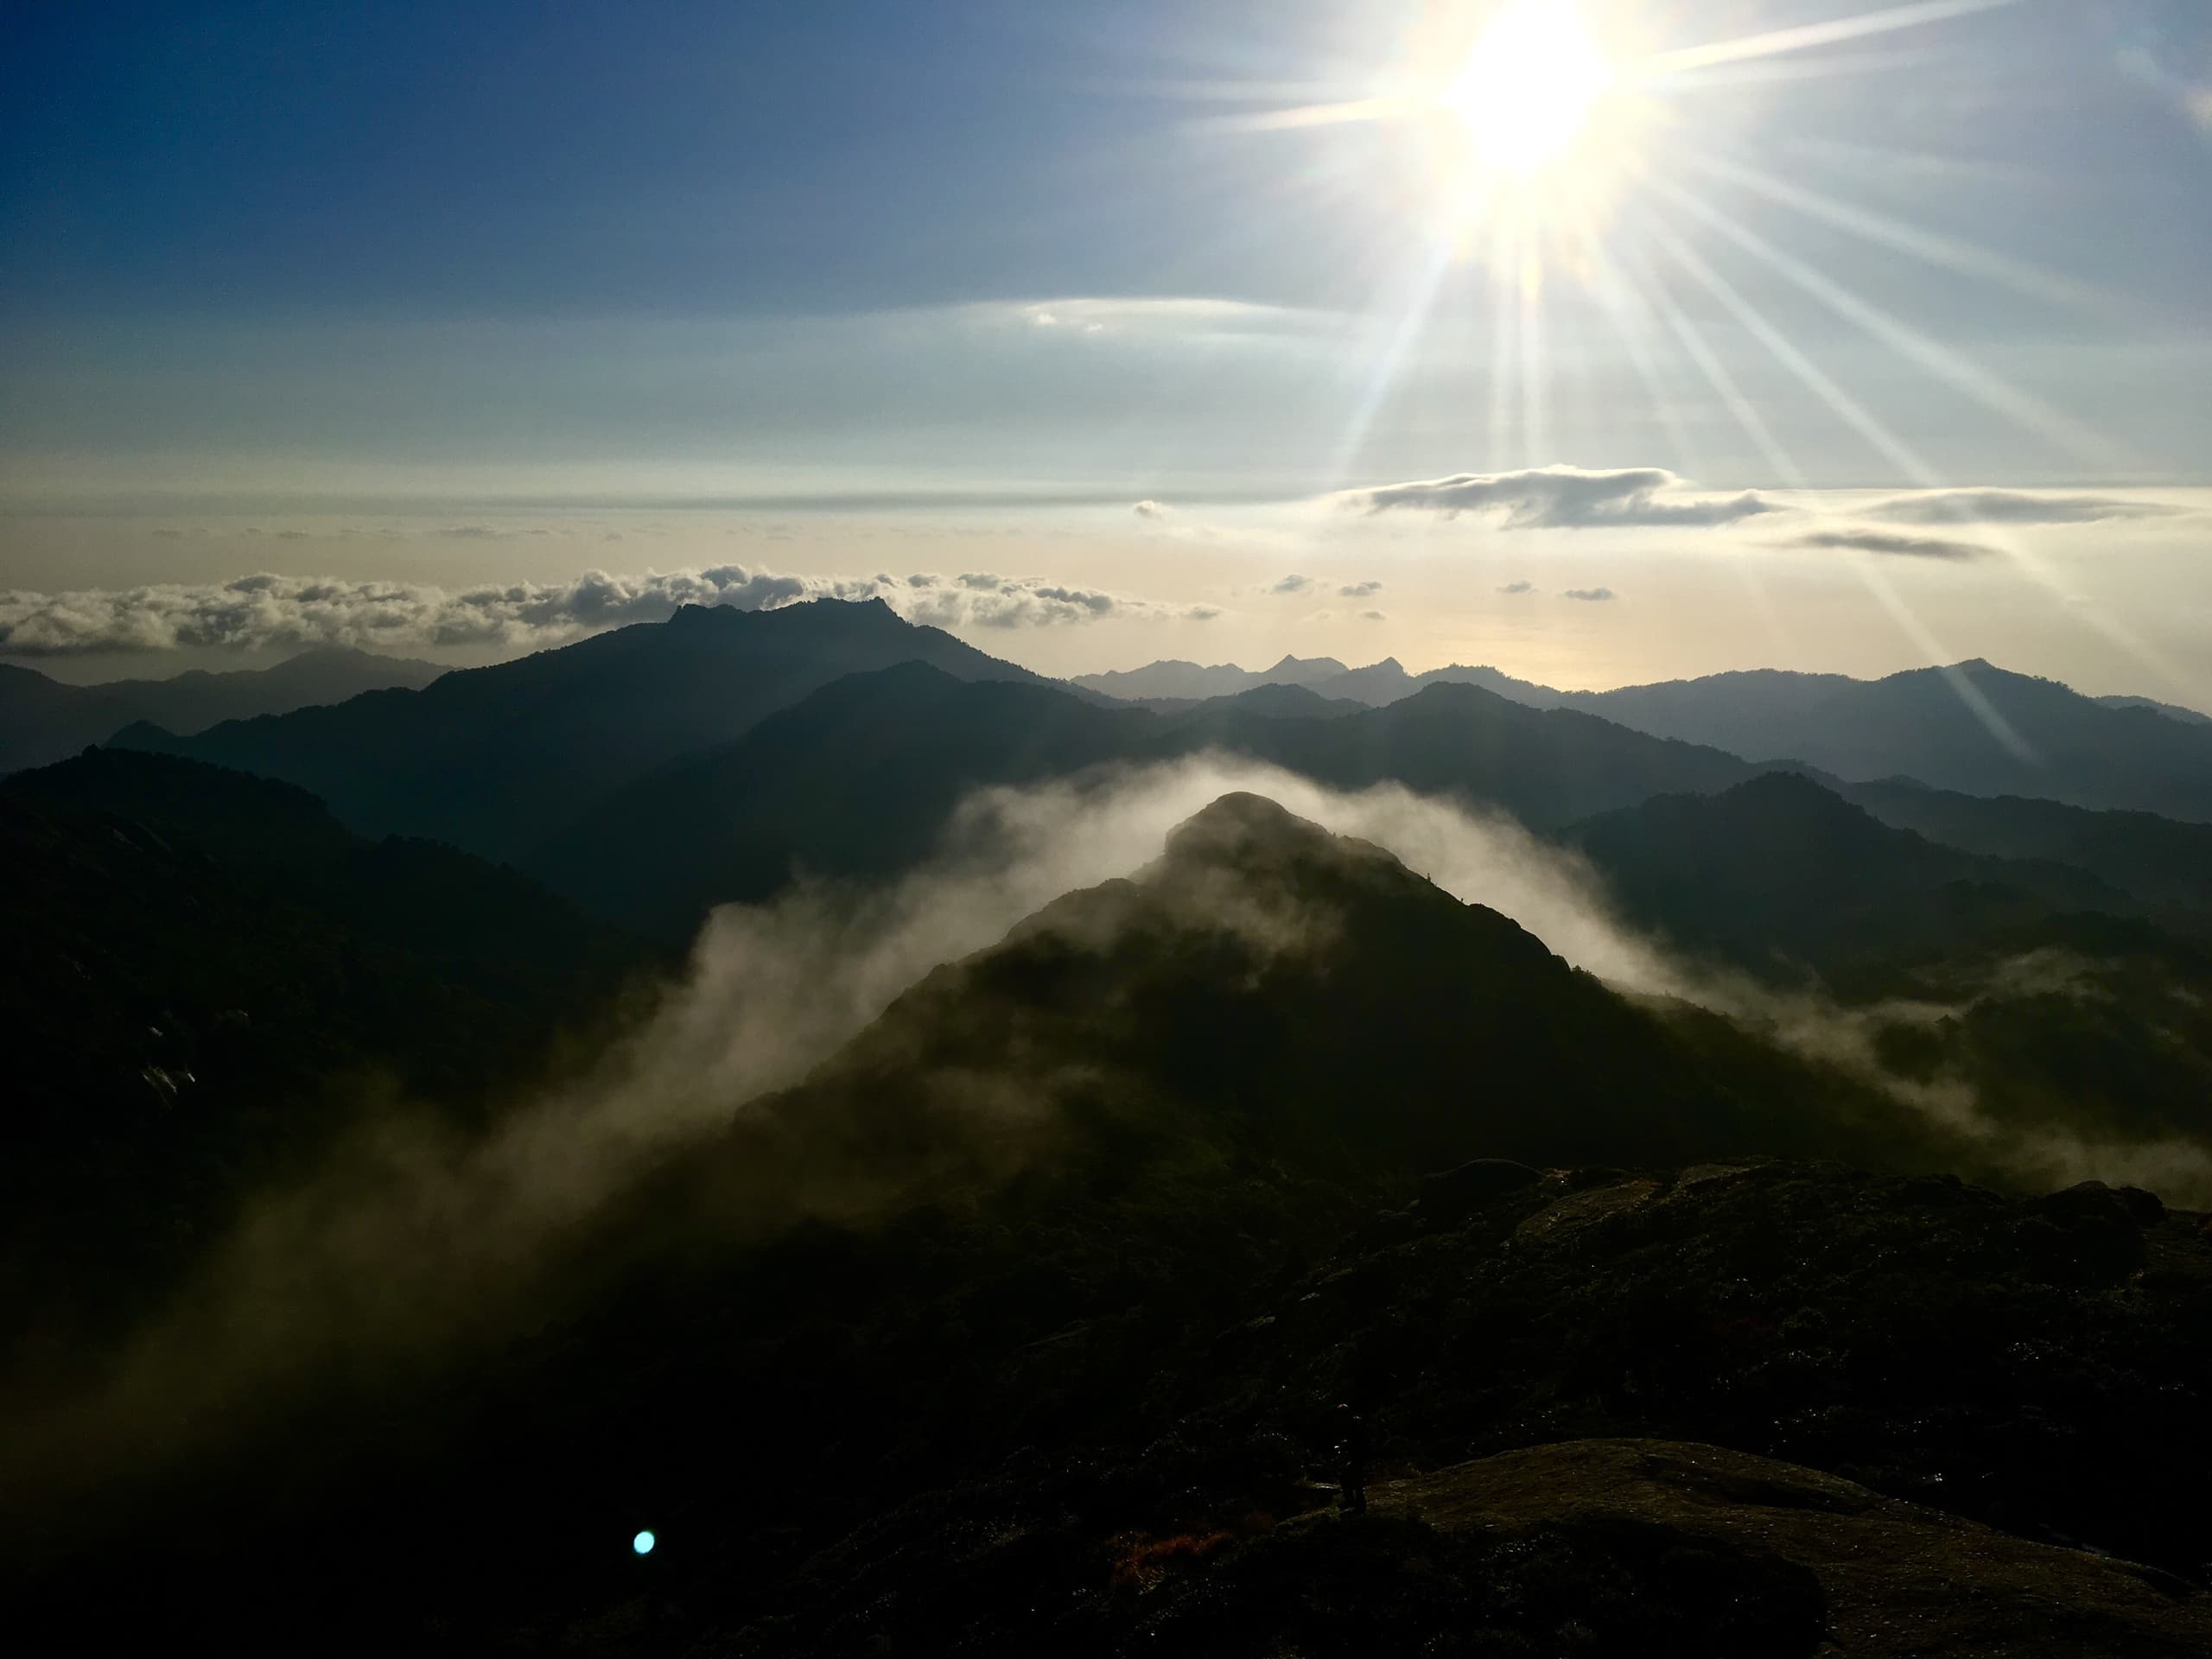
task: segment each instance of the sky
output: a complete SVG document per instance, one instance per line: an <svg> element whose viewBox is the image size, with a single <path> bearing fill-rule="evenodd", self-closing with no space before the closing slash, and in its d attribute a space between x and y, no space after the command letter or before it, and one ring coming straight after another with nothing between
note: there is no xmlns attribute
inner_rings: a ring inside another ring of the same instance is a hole
<svg viewBox="0 0 2212 1659"><path fill-rule="evenodd" d="M2212 14L2201 0L1192 0L411 4L75 3L0 6L0 658L75 680L257 661L325 640L456 662L493 660L702 597L743 604L870 594L1046 672L1298 655L1488 663L1554 684L1600 686L1762 664L1872 674L1976 656L2081 685L2212 705Z"/></svg>

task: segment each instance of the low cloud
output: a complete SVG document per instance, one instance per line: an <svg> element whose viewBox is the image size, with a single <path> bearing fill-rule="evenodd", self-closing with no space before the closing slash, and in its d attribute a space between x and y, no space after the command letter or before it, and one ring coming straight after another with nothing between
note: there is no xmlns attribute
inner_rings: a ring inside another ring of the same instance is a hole
<svg viewBox="0 0 2212 1659"><path fill-rule="evenodd" d="M1313 579L1301 575L1288 575L1273 585L1269 591L1277 594L1294 594L1306 591L1313 586Z"/></svg>
<svg viewBox="0 0 2212 1659"><path fill-rule="evenodd" d="M1862 510L1866 516L1894 522L1926 524L2075 524L2173 516L2187 510L2171 504L2091 495L2056 495L2000 489L1932 491L1898 497Z"/></svg>
<svg viewBox="0 0 2212 1659"><path fill-rule="evenodd" d="M1170 604L1033 577L1011 578L982 572L941 577L925 573L906 578L903 586L883 595L912 621L938 626L1008 628L1056 626L1118 618L1205 620L1219 613L1214 607Z"/></svg>
<svg viewBox="0 0 2212 1659"><path fill-rule="evenodd" d="M1155 500L1145 499L1134 504L1132 510L1137 516L1148 519L1160 519L1171 516L1173 509L1165 504Z"/></svg>
<svg viewBox="0 0 2212 1659"><path fill-rule="evenodd" d="M1682 480L1666 469L1651 467L1595 471L1558 466L1495 474L1465 474L1356 492L1347 499L1371 513L1402 509L1427 510L1450 517L1470 512L1501 511L1505 529L1554 529L1719 526L1783 509L1753 491L1729 496L1700 496L1684 490Z"/></svg>
<svg viewBox="0 0 2212 1659"><path fill-rule="evenodd" d="M1578 588L1564 590L1562 596L1569 600L1590 602L1602 602L1613 601L1617 595L1610 588L1601 587L1592 588Z"/></svg>
<svg viewBox="0 0 2212 1659"><path fill-rule="evenodd" d="M1362 620L1379 622L1388 620L1387 613L1378 609L1371 609L1359 613Z"/></svg>
<svg viewBox="0 0 2212 1659"><path fill-rule="evenodd" d="M1510 595L1525 595L1535 591L1533 584L1526 581L1517 581L1501 586L1497 591L1502 594Z"/></svg>
<svg viewBox="0 0 2212 1659"><path fill-rule="evenodd" d="M1777 544L1787 547L1862 551L1884 556L1956 562L1968 561L1986 556L1990 550L1974 543L1943 537L1916 536L1878 530L1849 528L1809 531Z"/></svg>
<svg viewBox="0 0 2212 1659"><path fill-rule="evenodd" d="M1338 589L1340 596L1350 598L1361 598L1370 597L1382 590L1383 584L1379 581L1372 579L1342 586Z"/></svg>
<svg viewBox="0 0 2212 1659"><path fill-rule="evenodd" d="M219 584L167 585L53 594L0 590L0 657L56 658L94 652L151 652L179 648L292 649L330 644L379 651L457 647L535 650L630 623L664 621L683 603L764 610L816 598L880 599L912 620L938 626L1002 628L1069 625L1108 619L1207 620L1218 611L1055 582L1045 578L986 574L842 576L782 574L732 564L685 571L620 576L594 569L557 583L526 582L450 590L435 586L259 574Z"/></svg>
<svg viewBox="0 0 2212 1659"><path fill-rule="evenodd" d="M385 1358L535 1330L555 1300L562 1239L689 1144L727 1144L734 1131L766 1126L763 1160L732 1171L747 1187L717 1213L734 1236L762 1236L796 1221L862 1222L927 1198L937 1166L876 1163L795 1118L782 1134L772 1103L936 966L985 948L1058 894L1123 876L1155 859L1173 827L1230 791L1256 792L1328 829L1387 849L1456 899L1493 906L1573 964L1624 990L1698 1003L1777 1045L1883 1090L1958 1147L2040 1188L2072 1179L2152 1180L2182 1203L2212 1194L2212 1164L2201 1141L2096 1143L1991 1116L1966 1078L1902 1079L1883 1065L1884 1030L1955 1015L1957 1007L1888 1003L1853 1008L1697 966L1621 922L1589 866L1511 821L1388 784L1350 795L1251 761L1206 754L1174 764L971 795L921 867L879 888L798 883L771 904L718 909L696 941L685 979L613 1049L474 1135L395 1113L296 1189L269 1193L209 1255L176 1300L47 1411L15 1416L25 1456L6 1497L27 1516L89 1479L138 1477L191 1450L191 1436L254 1414L342 1363L348 1376L375 1378ZM1057 1080L1031 1076L1012 1052L1001 1074L975 1074L963 1109L976 1142L969 1168L1003 1179L1048 1145ZM1224 925L1252 918L1224 902Z"/></svg>

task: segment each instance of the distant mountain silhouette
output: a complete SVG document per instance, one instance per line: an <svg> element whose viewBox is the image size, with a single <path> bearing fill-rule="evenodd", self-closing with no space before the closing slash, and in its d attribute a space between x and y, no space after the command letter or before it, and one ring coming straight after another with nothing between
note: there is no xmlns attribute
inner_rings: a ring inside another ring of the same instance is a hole
<svg viewBox="0 0 2212 1659"><path fill-rule="evenodd" d="M2144 698L2084 696L2057 683L2009 672L1978 660L1860 682L1845 676L1763 669L1594 692L1562 691L1515 679L1492 668L1451 666L1413 677L1391 660L1306 683L1321 696L1385 704L1440 683L1472 684L1534 708L1578 709L1652 735L1712 747L1754 762L1796 760L1847 780L1909 777L1934 787L1976 795L2016 794L2093 808L2137 810L2196 822L2212 821L2212 718Z"/></svg>
<svg viewBox="0 0 2212 1659"><path fill-rule="evenodd" d="M1277 718L1332 718L1341 715L1359 713L1371 706L1362 700L1327 696L1305 686L1270 683L1226 697L1209 699L1203 703L1187 703L1175 712L1189 712L1202 709L1214 712L1236 710ZM1171 712L1163 707L1160 712Z"/></svg>
<svg viewBox="0 0 2212 1659"><path fill-rule="evenodd" d="M118 681L89 685L67 684L20 665L0 664L0 773L50 763L108 738L134 722L147 721L179 734L193 734L219 722L342 702L363 691L396 687L421 688L446 671L437 664L333 646L312 648L267 669L212 672L195 669L168 679Z"/></svg>
<svg viewBox="0 0 2212 1659"><path fill-rule="evenodd" d="M2107 708L2146 709L2191 725L2212 725L2212 717L2194 709L2141 696L2102 696L2094 700Z"/></svg>
<svg viewBox="0 0 2212 1659"><path fill-rule="evenodd" d="M1511 677L1492 668L1452 665L1412 676L1393 658L1355 670L1333 658L1304 659L1287 655L1269 669L1250 671L1229 664L1204 667L1179 661L1159 661L1136 670L1074 677L1069 683L1123 700L1149 703L1168 701L1185 703L1279 686L1303 686L1329 699L1346 699L1379 707L1439 683L1471 683L1537 707L1558 706L1564 695Z"/></svg>
<svg viewBox="0 0 2212 1659"><path fill-rule="evenodd" d="M2212 824L2183 822L2142 812L2097 810L2017 796L1980 797L1932 789L1907 779L1841 785L1842 794L1885 822L1955 848L2002 858L2055 861L2090 872L2111 886L2164 909L2163 919L2199 931L2212 931Z"/></svg>
<svg viewBox="0 0 2212 1659"><path fill-rule="evenodd" d="M991 658L939 630L907 624L879 599L853 603L822 600L767 611L682 606L666 623L636 625L496 666L451 672L423 690L375 693L335 707L219 726L192 739L137 725L117 735L120 746L174 753L296 783L321 796L348 826L370 834L397 832L441 839L493 858L511 858L592 806L602 794L684 754L730 741L762 718L848 673L922 660L956 677L1046 683L1039 675Z"/></svg>
<svg viewBox="0 0 2212 1659"><path fill-rule="evenodd" d="M1072 677L1070 684L1130 702L1164 699L1189 701L1234 695L1268 684L1313 685L1347 673L1346 664L1331 658L1303 659L1287 654L1269 670L1249 671L1232 664L1202 665L1182 660L1160 660L1139 669Z"/></svg>
<svg viewBox="0 0 2212 1659"><path fill-rule="evenodd" d="M1176 753L1214 747L1260 758L1338 787L1359 787L1393 781L1416 791L1505 809L1535 826L1560 825L1659 793L1712 791L1742 781L1758 769L1714 749L1651 738L1605 720L1567 710L1532 710L1472 684L1436 682L1410 698L1366 713L1325 720L1270 718L1238 707L1214 705L1174 721L1168 747Z"/></svg>
<svg viewBox="0 0 2212 1659"><path fill-rule="evenodd" d="M1938 788L1979 795L2016 794L2098 808L2134 810L2196 821L2212 819L2212 726L2192 726L2142 709L2108 707L2059 684L1970 661L1950 668L1913 671L1872 682L1768 671L1576 696L1570 703L1651 733L1713 744L1753 760L1796 759L1852 780L1905 776Z"/></svg>
<svg viewBox="0 0 2212 1659"><path fill-rule="evenodd" d="M1096 707L1058 688L959 682L914 664L841 682L766 721L732 745L666 768L620 791L521 858L524 868L598 912L664 938L686 938L714 903L766 898L798 870L876 879L912 866L931 848L953 805L972 788L1071 775L1104 763L1166 760L1212 749L1265 760L1342 788L1389 782L1512 811L1534 824L1560 825L1657 793L1726 788L1754 770L1715 751L1657 741L1576 712L1534 712L1471 686L1441 685L1395 705L1323 719L1261 713L1252 693L1162 716L1137 708Z"/></svg>
<svg viewBox="0 0 2212 1659"><path fill-rule="evenodd" d="M1374 705L1362 701L1325 696L1306 687L1286 683L1268 683L1235 693L1205 698L1155 697L1110 700L1117 705L1142 708L1156 714L1179 715L1236 709L1280 717L1330 718L1340 715L1363 712Z"/></svg>
<svg viewBox="0 0 2212 1659"><path fill-rule="evenodd" d="M1773 772L1715 795L1668 795L1576 825L1566 837L1595 863L1633 920L1662 930L1683 946L1754 966L1788 957L1830 970L1868 959L1888 963L1906 950L1943 952L1980 942L1999 928L2081 912L2140 917L2147 906L2084 871L2061 863L1974 855L1886 824L1865 810L1796 773Z"/></svg>

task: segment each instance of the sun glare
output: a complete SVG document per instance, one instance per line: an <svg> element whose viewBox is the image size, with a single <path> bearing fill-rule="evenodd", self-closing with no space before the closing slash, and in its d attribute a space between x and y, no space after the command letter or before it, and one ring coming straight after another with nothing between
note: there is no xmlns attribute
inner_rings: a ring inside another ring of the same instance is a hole
<svg viewBox="0 0 2212 1659"><path fill-rule="evenodd" d="M1481 33L1464 65L1443 89L1440 99L1462 125L1478 161L1486 168L1515 180L1525 180L1569 157L1588 129L1592 111L1611 79L1611 72L1584 27L1573 0L1509 0Z"/></svg>

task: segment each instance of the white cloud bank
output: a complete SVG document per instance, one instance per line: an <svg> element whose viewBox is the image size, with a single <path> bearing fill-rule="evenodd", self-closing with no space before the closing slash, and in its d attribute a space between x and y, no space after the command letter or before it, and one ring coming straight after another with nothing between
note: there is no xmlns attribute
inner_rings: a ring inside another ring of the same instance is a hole
<svg viewBox="0 0 2212 1659"><path fill-rule="evenodd" d="M590 570L563 582L525 582L450 590L430 585L259 574L222 583L45 593L0 590L0 657L31 658L181 648L286 649L330 645L378 650L493 646L517 650L542 648L629 623L663 621L682 603L765 609L820 597L882 600L915 622L950 627L1020 628L1078 624L1111 618L1204 620L1219 613L1214 607L1167 603L1034 577L977 573L847 577L779 574L734 564L629 576Z"/></svg>

